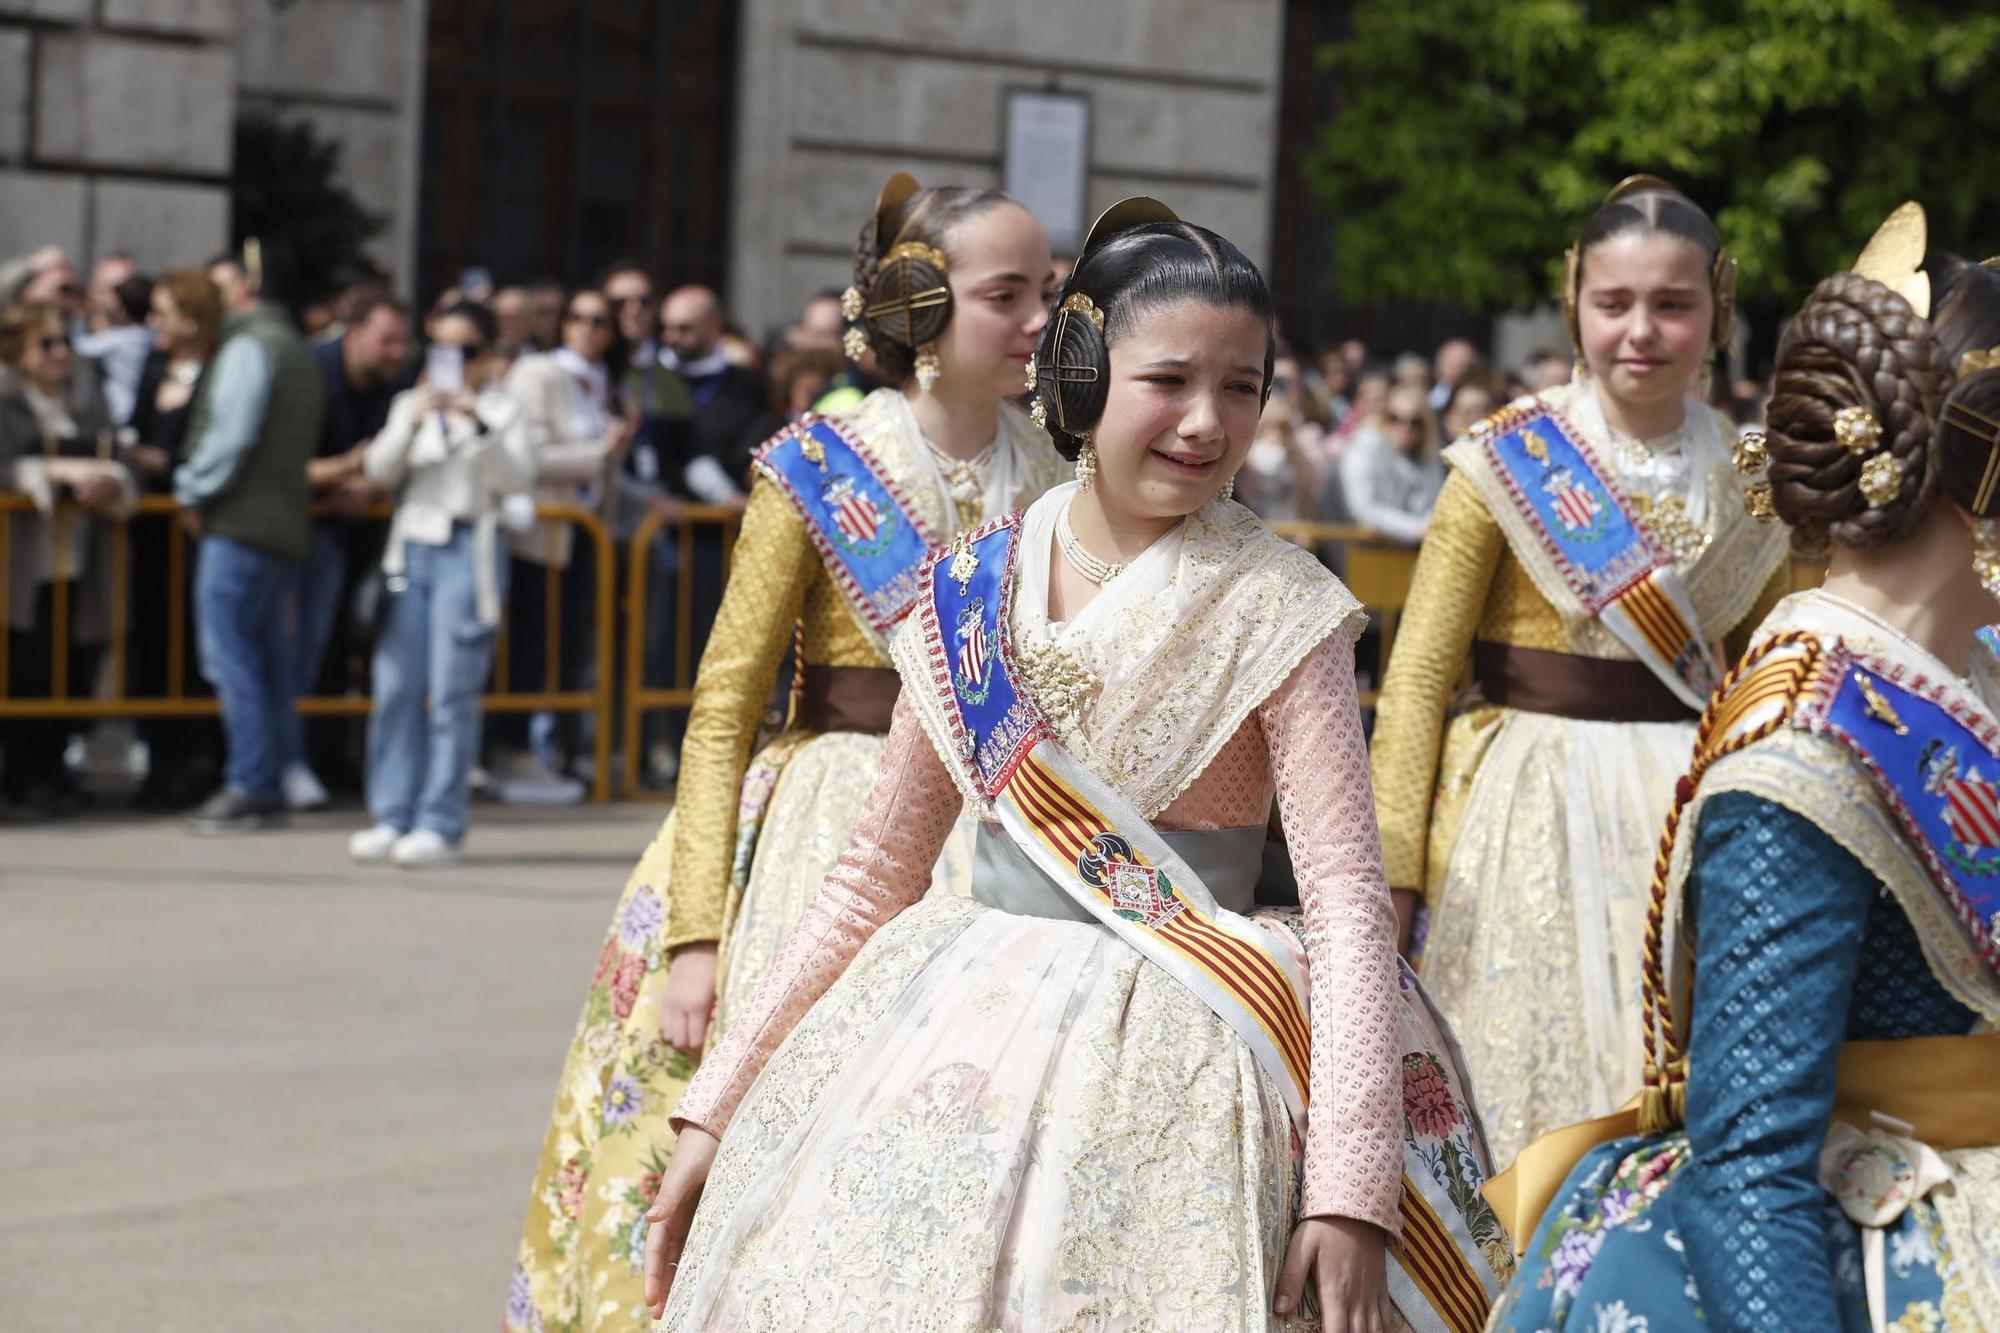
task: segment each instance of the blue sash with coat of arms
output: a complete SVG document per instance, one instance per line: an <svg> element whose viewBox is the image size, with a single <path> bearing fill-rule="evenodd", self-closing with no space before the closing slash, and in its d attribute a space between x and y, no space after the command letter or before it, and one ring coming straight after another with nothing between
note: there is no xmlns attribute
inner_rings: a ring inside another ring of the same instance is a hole
<svg viewBox="0 0 2000 1333"><path fill-rule="evenodd" d="M1840 644L1823 652L1793 715L1794 725L1839 741L1859 759L1987 968L2000 977L2000 731L1990 719L1974 716L1932 683L1921 678L1903 679L1901 669Z"/></svg>
<svg viewBox="0 0 2000 1333"><path fill-rule="evenodd" d="M1535 534L1542 551L1517 553L1526 561L1537 555L1551 564L1587 614L1593 616L1697 714L1721 678L1721 664L1714 647L1702 639L1693 603L1672 561L1635 518L1609 470L1601 465L1584 439L1553 406L1539 402L1527 407L1510 404L1475 427L1473 438L1515 510Z"/></svg>
<svg viewBox="0 0 2000 1333"><path fill-rule="evenodd" d="M881 469L863 442L841 421L809 413L760 446L754 464L789 496L831 575L849 599L861 622L879 638L895 627L909 611L917 595L921 567L934 552L936 539L890 477Z"/></svg>

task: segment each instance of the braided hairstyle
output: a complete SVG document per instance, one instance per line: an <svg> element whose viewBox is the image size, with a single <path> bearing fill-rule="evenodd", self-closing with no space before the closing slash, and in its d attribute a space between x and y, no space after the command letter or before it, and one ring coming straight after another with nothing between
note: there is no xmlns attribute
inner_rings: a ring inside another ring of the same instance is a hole
<svg viewBox="0 0 2000 1333"><path fill-rule="evenodd" d="M1268 330L1261 393L1269 400L1276 347L1274 300L1260 271L1239 249L1215 232L1191 223L1175 220L1143 222L1115 231L1080 255L1057 301L1057 311L1044 330L1035 357L1035 393L1042 404L1049 433L1064 456L1074 458L1102 416L1110 385L1110 346L1135 327L1144 314L1186 299L1249 310L1261 319ZM1103 321L1103 327L1083 313L1062 309L1076 295L1086 296Z"/></svg>
<svg viewBox="0 0 2000 1333"><path fill-rule="evenodd" d="M869 307L882 303L894 293L950 287L944 269L920 257L899 258L886 272L882 257L900 243L917 243L948 254L950 236L961 223L998 205L1015 203L1006 194L990 188L935 187L920 189L879 215L871 214L862 225L855 252L854 286ZM952 307L948 298L944 303L875 318L863 313L856 322L876 357L884 381L901 387L913 375L916 350L939 337L949 322Z"/></svg>
<svg viewBox="0 0 2000 1333"><path fill-rule="evenodd" d="M1854 548L1900 541L1912 532L1943 494L1982 518L2000 512L2000 496L1989 496L1982 512L1975 504L1993 443L1993 430L1975 425L1977 415L2000 421L2000 370L1977 370L1958 378L1953 370L1962 355L2000 345L2000 273L1940 253L1927 263L1936 299L1933 319L1920 318L1905 297L1873 279L1846 272L1826 279L1812 292L1779 345L1775 390L1769 409L1769 476L1774 507L1808 550L1830 541ZM1845 408L1870 412L1882 431L1877 447L1866 455L1849 450L1836 436L1836 419ZM1899 491L1883 503L1872 505L1860 487L1862 468L1878 453L1892 457L1902 480Z"/></svg>

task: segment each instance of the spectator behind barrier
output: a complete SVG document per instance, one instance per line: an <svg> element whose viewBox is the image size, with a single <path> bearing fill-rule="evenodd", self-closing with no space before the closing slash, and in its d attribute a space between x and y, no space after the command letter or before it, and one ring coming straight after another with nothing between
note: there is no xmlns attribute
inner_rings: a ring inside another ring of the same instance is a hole
<svg viewBox="0 0 2000 1333"><path fill-rule="evenodd" d="M356 860L422 868L455 863L466 832L470 779L480 735L480 692L491 666L508 574L508 554L497 529L503 504L510 496L526 497L533 480L534 458L521 405L498 383L497 322L487 309L465 302L443 315L433 334L432 361L456 386L426 377L395 400L384 426L366 447L367 477L398 495L382 565L388 591L371 677L374 703L368 726L366 795L373 826L354 835L349 850Z"/></svg>
<svg viewBox="0 0 2000 1333"><path fill-rule="evenodd" d="M73 516L59 523L49 515L58 503L75 504L92 515L121 522L131 514L138 493L129 471L113 455L112 430L94 365L75 356L64 312L53 303L15 303L0 314L0 486L33 501L36 515L10 515L7 559L9 586L7 697L34 700L53 696L54 600L59 585L68 597L66 692L84 698L90 694L101 649L109 638L110 568L107 524ZM62 766L69 722L51 719L23 719L0 724L0 749L4 749L4 786L8 800L50 815L68 814L84 803Z"/></svg>
<svg viewBox="0 0 2000 1333"><path fill-rule="evenodd" d="M226 744L223 785L189 822L193 833L217 834L273 827L283 819L282 774L288 755L297 671L292 595L299 567L310 550L310 497L307 473L321 426L324 392L310 350L286 314L277 305L258 303L251 288L236 288L236 301L250 304L228 318L214 367L202 378L191 413L189 457L174 473L174 494L184 509L183 522L200 540L196 563L195 624L203 673L220 697Z"/></svg>
<svg viewBox="0 0 2000 1333"><path fill-rule="evenodd" d="M128 254L114 253L98 259L88 290L86 328L76 339L76 353L99 362L106 402L115 426L130 424L144 367L153 345L153 336L146 324L151 303L151 285Z"/></svg>
<svg viewBox="0 0 2000 1333"><path fill-rule="evenodd" d="M340 335L311 347L325 400L320 428L307 475L314 502L333 510L313 521L309 553L298 569L293 592L298 618L297 695L318 694L322 678L336 694L349 688L349 662L367 652L368 627L342 615L379 556L380 531L360 518L382 495L363 473L364 450L383 425L395 394L410 383L410 311L404 303L377 290L340 302ZM309 760L306 720L294 711L288 715L289 740L282 783L288 808L299 811L324 806L330 798ZM339 754L338 720L326 719L322 726L335 734L327 745L315 745L311 754Z"/></svg>
<svg viewBox="0 0 2000 1333"><path fill-rule="evenodd" d="M1322 510L1337 513L1339 520L1361 524L1397 542L1411 546L1420 544L1444 477L1444 466L1439 456L1439 428L1422 388L1413 384L1401 384L1389 392L1379 426L1363 426L1338 461L1338 495L1323 498Z"/></svg>
<svg viewBox="0 0 2000 1333"><path fill-rule="evenodd" d="M215 355L224 319L220 292L199 268L170 269L152 286L150 323L155 344L142 372L130 426L135 441L124 452L125 460L145 491L163 494L170 489L172 472L185 460L194 400L203 376ZM128 655L127 692L135 698L161 697L169 690L169 620L173 598L169 523L151 516L132 525L130 543L132 650ZM137 721L137 734L149 754L145 777L137 799L141 808L177 811L188 809L216 787L224 748L219 723L208 717L153 717ZM182 635L182 692L191 698L205 694L194 635ZM181 606L192 606L192 569L182 572Z"/></svg>
<svg viewBox="0 0 2000 1333"><path fill-rule="evenodd" d="M741 509L747 494L751 454L767 433L763 429L768 423L764 389L756 374L730 362L722 345L726 322L717 296L707 288L687 285L669 294L662 311L663 362L687 381L694 405L681 455L681 483L687 494L704 502Z"/></svg>
<svg viewBox="0 0 2000 1333"><path fill-rule="evenodd" d="M602 513L608 505L606 483L621 466L635 430L621 392L626 350L610 305L600 290L583 289L572 294L559 312L563 344L549 352L521 356L506 373L506 389L521 405L535 462L535 499L545 503L577 505ZM595 570L588 545L579 546L571 523L539 521L519 506L508 536L514 562L509 600L508 682L514 692L581 688L589 678ZM490 724L494 751L489 764L503 799L539 804L572 803L582 799L583 785L557 771L566 757L554 743L535 744L536 727L548 730L552 722L517 713L495 717ZM549 570L559 571L561 660L553 676L547 659Z"/></svg>

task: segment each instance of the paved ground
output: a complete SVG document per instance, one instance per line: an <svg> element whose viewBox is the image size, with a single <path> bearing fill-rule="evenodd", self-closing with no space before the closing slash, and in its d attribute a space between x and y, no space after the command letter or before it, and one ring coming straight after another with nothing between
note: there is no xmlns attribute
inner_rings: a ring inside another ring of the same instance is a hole
<svg viewBox="0 0 2000 1333"><path fill-rule="evenodd" d="M529 1181L556 1075L611 907L661 808L629 806L560 811L477 811L470 858L460 868L423 875L358 869L344 859L344 840L359 816L322 815L284 832L231 840L194 840L173 823L88 821L49 828L0 827L0 1326L12 1333L496 1330Z"/></svg>

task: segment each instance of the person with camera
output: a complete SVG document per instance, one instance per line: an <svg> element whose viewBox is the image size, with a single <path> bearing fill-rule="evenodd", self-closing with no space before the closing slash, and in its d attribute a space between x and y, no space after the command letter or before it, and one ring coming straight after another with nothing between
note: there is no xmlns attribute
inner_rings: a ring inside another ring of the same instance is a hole
<svg viewBox="0 0 2000 1333"><path fill-rule="evenodd" d="M425 375L417 387L398 396L363 456L365 476L398 493L382 567L388 593L372 669L374 706L368 725L366 797L373 824L349 840L356 861L424 868L455 863L466 831L470 776L480 736L480 693L491 665L508 572L508 554L498 535L500 507L507 497L530 491L535 462L522 407L499 383L498 324L487 308L465 301L437 320Z"/></svg>

